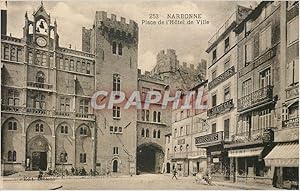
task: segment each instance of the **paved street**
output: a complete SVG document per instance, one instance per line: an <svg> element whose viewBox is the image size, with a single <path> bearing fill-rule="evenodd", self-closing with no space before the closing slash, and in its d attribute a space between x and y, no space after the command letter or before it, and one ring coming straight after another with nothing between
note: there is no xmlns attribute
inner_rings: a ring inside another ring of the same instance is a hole
<svg viewBox="0 0 300 191"><path fill-rule="evenodd" d="M151 190L158 189L200 189L198 190L207 189L213 190L228 189L236 189L238 188L220 186L216 185L212 186L201 184L196 184L192 177L185 178L187 177L172 180L170 175L146 174L137 176L129 177L109 177L111 178L103 177L85 177L81 178L77 177L72 177L65 179L60 178L55 180L39 181L7 180L3 181L3 189L32 189L30 190L39 189L53 189L62 186L60 189L99 189L147 189Z"/></svg>

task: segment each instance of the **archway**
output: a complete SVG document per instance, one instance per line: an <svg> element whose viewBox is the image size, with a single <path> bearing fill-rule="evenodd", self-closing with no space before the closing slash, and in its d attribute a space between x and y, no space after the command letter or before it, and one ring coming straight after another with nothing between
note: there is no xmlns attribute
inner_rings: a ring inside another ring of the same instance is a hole
<svg viewBox="0 0 300 191"><path fill-rule="evenodd" d="M144 144L139 146L137 150L137 168L139 172L150 173L160 173L162 167L164 155L163 150L160 146L154 143L150 143L148 144Z"/></svg>
<svg viewBox="0 0 300 191"><path fill-rule="evenodd" d="M38 135L30 140L28 144L28 151L27 155L31 158L31 162L30 167L31 165L31 170L39 170L39 169L43 170L47 170L48 162L49 155L51 155L51 149L49 144L45 137Z"/></svg>
<svg viewBox="0 0 300 191"><path fill-rule="evenodd" d="M118 172L118 162L119 161L115 160L113 162L113 172Z"/></svg>

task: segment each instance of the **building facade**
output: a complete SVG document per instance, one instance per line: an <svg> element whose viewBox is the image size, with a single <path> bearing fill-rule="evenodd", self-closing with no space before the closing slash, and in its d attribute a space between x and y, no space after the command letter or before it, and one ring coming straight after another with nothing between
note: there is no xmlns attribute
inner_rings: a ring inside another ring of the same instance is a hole
<svg viewBox="0 0 300 191"><path fill-rule="evenodd" d="M125 17L117 22L115 14L108 18L105 12L96 12L95 21L92 29L83 29L82 47L84 51L79 51L59 46L59 37L56 20L53 22L42 4L33 14L33 21L25 13L25 25L23 29L23 35L21 39L2 34L1 39L1 75L2 79L1 90L2 99L1 108L1 125L2 145L1 162L3 166L3 174L7 174L27 170L70 168L84 168L88 171L97 170L100 174L108 171L129 174L134 174L136 170L136 132L137 110L130 108L130 112L125 111L119 106L115 104L112 110L93 110L90 103L93 93L98 90L131 92L137 89L137 56L138 26L133 20L126 24Z"/></svg>
<svg viewBox="0 0 300 191"><path fill-rule="evenodd" d="M284 121L288 120L289 112L286 107L288 100L286 95L289 89L285 87L294 88L297 84L297 78L293 79L293 83L286 85L287 60L291 59L293 71L298 64L294 63L298 55L295 50L297 45L297 38L293 37L293 43L295 43L295 47L287 46L286 35L287 31L293 30L292 34L298 35L296 26L287 27L288 20L282 19L289 15L296 20L298 12L294 11L292 14L287 11L288 2L262 2L235 28L238 38L238 65L237 69L238 87L237 92L238 96L237 109L237 126L236 133L233 137L231 142L225 145L231 162L231 173L233 181L242 182L255 182L267 184L271 184L278 181L278 177L282 176L282 167L275 165L276 157L273 153L278 151L278 147L281 147L279 139L284 138L286 132L293 136L292 140L298 140L298 125L290 128L283 128L286 124ZM286 153L287 158L281 160L284 167L288 160L288 151L298 156L298 144L292 141L290 151L286 150L281 150L282 153ZM297 105L298 101L294 101L294 103L289 102L293 108L293 104ZM293 98L298 100L296 91ZM295 172L295 168L290 168L291 172ZM298 162L297 157L290 157ZM298 178L298 175L294 173L293 176ZM298 111L292 111L289 113L297 113ZM293 163L290 167L295 167ZM280 180L278 184L283 184ZM292 114L290 119L294 118Z"/></svg>
<svg viewBox="0 0 300 191"><path fill-rule="evenodd" d="M165 146L165 136L170 130L171 122L171 118L169 108L165 109L162 109L162 99L157 104L153 104L147 109L138 110L137 129L137 167L140 172L162 173L164 170ZM167 85L159 76L151 76L149 71L144 74L139 73L138 82L138 88L141 93L142 101L143 106L147 102L146 98L148 91L154 91L164 95Z"/></svg>
<svg viewBox="0 0 300 191"><path fill-rule="evenodd" d="M209 170L213 177L229 178L229 166L230 164L227 151L223 145L232 140L232 135L234 135L236 130L236 119L237 97L237 77L236 73L238 60L237 49L237 37L234 31L236 25L240 23L243 18L251 11L251 9L239 6L238 6L236 11L230 16L214 36L210 39L208 48L206 51L210 57L208 68L208 87L209 107L207 112L208 122L210 129L209 135L206 135L201 139L206 140L198 144L199 147L207 148L208 162Z"/></svg>
<svg viewBox="0 0 300 191"><path fill-rule="evenodd" d="M196 138L201 135L206 133L208 128L206 121L207 116L206 113L206 109L200 109L193 108L189 109L177 109L172 112L172 134L167 139L168 141L171 137L172 140L167 142L168 146L167 151L169 157L168 159L173 170L175 167L179 176L187 176L192 175L198 172L205 173L207 166L206 153L206 149L199 148L195 145L197 145ZM190 90L196 92L195 98L199 92L203 93L201 101L201 105L207 106L207 81L201 81ZM181 98L184 100L185 96Z"/></svg>

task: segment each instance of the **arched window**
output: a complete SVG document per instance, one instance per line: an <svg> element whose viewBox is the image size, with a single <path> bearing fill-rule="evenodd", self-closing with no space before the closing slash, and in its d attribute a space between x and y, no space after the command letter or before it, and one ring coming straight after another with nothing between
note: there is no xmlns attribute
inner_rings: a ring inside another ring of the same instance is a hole
<svg viewBox="0 0 300 191"><path fill-rule="evenodd" d="M8 151L8 161L12 161L13 160L12 151Z"/></svg>
<svg viewBox="0 0 300 191"><path fill-rule="evenodd" d="M142 137L146 136L145 135L145 131L146 130L142 129L141 134Z"/></svg>
<svg viewBox="0 0 300 191"><path fill-rule="evenodd" d="M65 126L65 134L68 134L68 126Z"/></svg>
<svg viewBox="0 0 300 191"><path fill-rule="evenodd" d="M38 71L40 72L37 72L36 77L36 82L43 83L45 82L45 75L42 71Z"/></svg>
<svg viewBox="0 0 300 191"><path fill-rule="evenodd" d="M83 127L81 127L80 130L80 134L83 135L84 134Z"/></svg>
<svg viewBox="0 0 300 191"><path fill-rule="evenodd" d="M153 121L156 122L156 111L154 111L153 114Z"/></svg>
<svg viewBox="0 0 300 191"><path fill-rule="evenodd" d="M141 120L144 121L145 121L145 110L142 110L141 115Z"/></svg>
<svg viewBox="0 0 300 191"><path fill-rule="evenodd" d="M186 145L186 150L190 149L189 148L189 144Z"/></svg>
<svg viewBox="0 0 300 191"><path fill-rule="evenodd" d="M120 74L113 74L113 91L120 91Z"/></svg>
<svg viewBox="0 0 300 191"><path fill-rule="evenodd" d="M161 122L161 112L158 112L158 114L157 121L160 122Z"/></svg>
<svg viewBox="0 0 300 191"><path fill-rule="evenodd" d="M149 121L149 110L146 110L146 121Z"/></svg>
<svg viewBox="0 0 300 191"><path fill-rule="evenodd" d="M153 138L156 138L156 130L153 130Z"/></svg>
<svg viewBox="0 0 300 191"><path fill-rule="evenodd" d="M43 127L43 124L36 124L36 130L35 128L36 132L42 133L40 132L44 132L43 129L44 131Z"/></svg>
<svg viewBox="0 0 300 191"><path fill-rule="evenodd" d="M13 131L17 130L17 122L13 121L9 121L8 124L8 129L9 131Z"/></svg>
<svg viewBox="0 0 300 191"><path fill-rule="evenodd" d="M86 160L87 156L85 152L83 155L83 162L86 163Z"/></svg>
<svg viewBox="0 0 300 191"><path fill-rule="evenodd" d="M158 130L157 134L157 138L160 138L160 130Z"/></svg>
<svg viewBox="0 0 300 191"><path fill-rule="evenodd" d="M115 42L113 42L112 47L112 53L115 54L116 54L117 50L116 52L117 47L117 43Z"/></svg>
<svg viewBox="0 0 300 191"><path fill-rule="evenodd" d="M84 154L80 153L80 163L84 162L83 161L83 155Z"/></svg>
<svg viewBox="0 0 300 191"><path fill-rule="evenodd" d="M87 135L87 128L83 128L83 134L86 135Z"/></svg>
<svg viewBox="0 0 300 191"><path fill-rule="evenodd" d="M174 147L174 151L175 153L177 149L175 145Z"/></svg>
<svg viewBox="0 0 300 191"><path fill-rule="evenodd" d="M64 126L61 126L61 133L64 133Z"/></svg>
<svg viewBox="0 0 300 191"><path fill-rule="evenodd" d="M149 129L146 129L146 137L149 137Z"/></svg>
<svg viewBox="0 0 300 191"><path fill-rule="evenodd" d="M12 157L13 161L16 161L16 151L13 151L13 156Z"/></svg>
<svg viewBox="0 0 300 191"><path fill-rule="evenodd" d="M180 149L181 152L183 148L183 147L181 144Z"/></svg>
<svg viewBox="0 0 300 191"><path fill-rule="evenodd" d="M122 48L123 48L121 43L119 43L118 46L118 55L122 55Z"/></svg>

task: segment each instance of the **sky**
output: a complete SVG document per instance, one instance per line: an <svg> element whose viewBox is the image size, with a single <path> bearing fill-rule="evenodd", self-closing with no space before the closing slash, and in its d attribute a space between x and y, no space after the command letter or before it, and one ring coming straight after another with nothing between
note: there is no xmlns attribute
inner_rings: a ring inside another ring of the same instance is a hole
<svg viewBox="0 0 300 191"><path fill-rule="evenodd" d="M117 21L121 16L125 17L127 23L131 19L137 22L139 26L138 64L143 73L146 70L150 71L156 65L156 55L160 50L175 49L179 62L186 62L189 64L195 64L199 63L201 59L207 59L208 55L205 51L208 46L208 41L218 29L235 10L237 5L242 5L248 7L255 7L255 2L243 1L179 1L147 0L132 0L126 1L122 0L106 1L108 0L88 1L76 1L44 1L43 3L47 13L51 15L51 22L57 21L58 31L60 38L60 46L69 47L70 43L74 49L81 50L81 35L82 27L91 28L92 26L96 11L106 11L108 15L113 14L117 14ZM41 3L40 1L23 1L13 2L9 1L7 6L8 16L8 34L10 33L16 37L22 37L22 29L25 21L24 17L26 10L31 20L33 11L37 9ZM149 14L158 14L160 18L165 19L168 14L177 14L175 13L183 14L187 13L198 14L202 14L202 18L209 21L208 25L147 25L142 25L142 20L149 20Z"/></svg>

